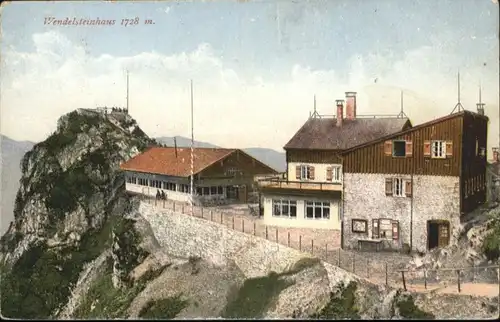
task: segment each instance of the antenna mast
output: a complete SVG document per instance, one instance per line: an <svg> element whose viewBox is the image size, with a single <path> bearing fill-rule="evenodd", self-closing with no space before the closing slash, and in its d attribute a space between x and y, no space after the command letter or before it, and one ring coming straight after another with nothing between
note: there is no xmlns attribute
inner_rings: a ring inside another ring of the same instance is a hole
<svg viewBox="0 0 500 322"><path fill-rule="evenodd" d="M313 111L313 112L311 116L312 118L316 118L316 117L320 118L320 116L316 109L316 95L314 95Z"/></svg>
<svg viewBox="0 0 500 322"><path fill-rule="evenodd" d="M400 108L400 112L397 116L399 119L399 117L403 118L408 116L404 113L404 109L403 94L403 90L401 90L401 94L400 94L401 96L400 101L401 99Z"/></svg>
<svg viewBox="0 0 500 322"><path fill-rule="evenodd" d="M191 215L193 215L194 195L194 129L193 102L193 82L191 79L190 83L191 97L191 167L190 184L191 196L190 200L191 210Z"/></svg>
<svg viewBox="0 0 500 322"><path fill-rule="evenodd" d="M129 113L129 72L127 69L127 87L126 104L126 111L128 115Z"/></svg>
<svg viewBox="0 0 500 322"><path fill-rule="evenodd" d="M461 103L460 90L460 73L458 70L458 101L453 110L451 113L452 115L457 109L457 112L460 112L464 110L464 109Z"/></svg>

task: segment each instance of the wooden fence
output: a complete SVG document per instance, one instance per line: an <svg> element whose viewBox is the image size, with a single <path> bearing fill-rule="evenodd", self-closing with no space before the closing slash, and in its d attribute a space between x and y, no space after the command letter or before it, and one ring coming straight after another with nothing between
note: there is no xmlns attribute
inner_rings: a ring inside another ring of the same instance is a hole
<svg viewBox="0 0 500 322"><path fill-rule="evenodd" d="M168 209L188 215L218 223L234 230L266 239L300 251L307 252L329 263L367 279L374 283L385 285L389 287L401 287L406 290L425 291L431 291L445 287L449 289L450 285L456 285L456 291L461 293L465 284L483 284L496 287L500 293L500 273L499 265L475 267L425 269L408 270L403 268L409 259L408 255L398 253L376 252L358 252L342 250L337 243L329 243L322 240L318 241L313 237L303 235L292 232L287 228L265 226L258 217L254 217L242 210L222 210L197 206L191 206L185 203L146 198L147 202L161 209ZM492 296L500 294L498 292Z"/></svg>

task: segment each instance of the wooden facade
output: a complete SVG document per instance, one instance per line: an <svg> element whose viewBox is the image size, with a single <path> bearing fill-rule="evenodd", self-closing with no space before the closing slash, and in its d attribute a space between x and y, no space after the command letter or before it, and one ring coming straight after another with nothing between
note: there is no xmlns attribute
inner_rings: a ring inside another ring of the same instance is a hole
<svg viewBox="0 0 500 322"><path fill-rule="evenodd" d="M460 190L461 212L468 212L476 208L478 204L484 203L486 199L486 162L487 132L488 117L467 111L454 114L426 123L417 126L407 130L346 151L343 155L343 168L345 173L368 173L391 174L449 176L460 177ZM446 153L440 158L431 157L432 141L442 141ZM394 141L405 141L405 156L393 156Z"/></svg>
<svg viewBox="0 0 500 322"><path fill-rule="evenodd" d="M246 178L252 181L256 175L278 174L278 172L247 154L239 150L237 150L224 159L216 162L203 170L198 174L198 178L202 179L205 178Z"/></svg>
<svg viewBox="0 0 500 322"><path fill-rule="evenodd" d="M478 204L485 203L487 194L486 177L487 161L486 157L487 139L487 131L488 119L482 116L475 114L465 114L463 121L463 134L462 163L460 177L462 212L466 213L476 208Z"/></svg>
<svg viewBox="0 0 500 322"><path fill-rule="evenodd" d="M463 118L459 115L438 121L430 122L424 126L421 125L388 137L373 142L347 152L344 156L344 171L348 173L382 173L405 174L428 175L459 176L460 172L462 131L463 127ZM447 148L451 148L451 154L448 150L448 156L443 159L433 159L428 155L429 141L433 140L441 140L450 143ZM398 140L402 140L406 141L406 157L395 157L387 151L387 146Z"/></svg>
<svg viewBox="0 0 500 322"><path fill-rule="evenodd" d="M294 149L286 149L286 155L287 163L290 162L320 163L326 163L341 164L342 160L338 153L341 151L333 150L316 150Z"/></svg>

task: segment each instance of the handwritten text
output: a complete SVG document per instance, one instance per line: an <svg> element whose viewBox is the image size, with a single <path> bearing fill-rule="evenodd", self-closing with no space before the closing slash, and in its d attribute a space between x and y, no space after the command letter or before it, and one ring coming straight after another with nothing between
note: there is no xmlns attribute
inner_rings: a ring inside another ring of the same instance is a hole
<svg viewBox="0 0 500 322"><path fill-rule="evenodd" d="M80 18L72 17L74 18L66 17L61 19L57 19L54 17L46 17L44 20L44 25L65 26L113 26L115 25L127 27L127 26L146 25L153 25L156 23L150 19L142 19L142 20L138 17L130 18L126 18L118 20L114 19L102 19L98 18L92 19Z"/></svg>

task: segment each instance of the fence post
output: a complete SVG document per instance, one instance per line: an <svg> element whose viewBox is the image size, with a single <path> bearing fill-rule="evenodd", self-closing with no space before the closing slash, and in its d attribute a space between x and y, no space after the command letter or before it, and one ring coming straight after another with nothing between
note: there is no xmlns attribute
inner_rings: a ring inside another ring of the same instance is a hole
<svg viewBox="0 0 500 322"><path fill-rule="evenodd" d="M427 288L427 272L428 271L424 270L424 286L426 290Z"/></svg>
<svg viewBox="0 0 500 322"><path fill-rule="evenodd" d="M302 239L301 235L299 235L299 251L301 251L301 243Z"/></svg>
<svg viewBox="0 0 500 322"><path fill-rule="evenodd" d="M338 252L338 265L336 266L340 267L341 263L341 250L339 247Z"/></svg>
<svg viewBox="0 0 500 322"><path fill-rule="evenodd" d="M456 270L457 274L458 290L459 294L461 292L460 277L460 270L456 269L458 270Z"/></svg>
<svg viewBox="0 0 500 322"><path fill-rule="evenodd" d="M275 235L276 239L276 243L278 243L278 238L279 240L278 235L278 229L276 226Z"/></svg>
<svg viewBox="0 0 500 322"><path fill-rule="evenodd" d="M287 239L287 246L290 247L290 233L288 230Z"/></svg>
<svg viewBox="0 0 500 322"><path fill-rule="evenodd" d="M387 288L388 286L388 265L386 261L385 266L385 282Z"/></svg>
<svg viewBox="0 0 500 322"><path fill-rule="evenodd" d="M268 240L268 228L266 225L265 234L266 240Z"/></svg>
<svg viewBox="0 0 500 322"><path fill-rule="evenodd" d="M220 223L223 224L223 214L221 210L220 217Z"/></svg>
<svg viewBox="0 0 500 322"><path fill-rule="evenodd" d="M314 254L314 241L312 238L311 243L311 254Z"/></svg>
<svg viewBox="0 0 500 322"><path fill-rule="evenodd" d="M204 218L203 211L203 207L201 207L201 218Z"/></svg>
<svg viewBox="0 0 500 322"><path fill-rule="evenodd" d="M244 218L243 220L242 218L242 232L246 232L245 231Z"/></svg>
<svg viewBox="0 0 500 322"><path fill-rule="evenodd" d="M325 245L325 261L327 261L328 257L328 251L327 242Z"/></svg>
<svg viewBox="0 0 500 322"><path fill-rule="evenodd" d="M253 233L255 237L256 234L256 222L254 222L253 225Z"/></svg>
<svg viewBox="0 0 500 322"><path fill-rule="evenodd" d="M165 208L165 200L163 200L163 208Z"/></svg>
<svg viewBox="0 0 500 322"><path fill-rule="evenodd" d="M355 273L355 253L353 253L352 264L352 272Z"/></svg>
<svg viewBox="0 0 500 322"><path fill-rule="evenodd" d="M183 203L181 210L184 215L184 205Z"/></svg>
<svg viewBox="0 0 500 322"><path fill-rule="evenodd" d="M402 279L404 290L407 291L405 278L403 269L401 272L402 274Z"/></svg>
<svg viewBox="0 0 500 322"><path fill-rule="evenodd" d="M214 211L210 210L210 221L213 221L213 212Z"/></svg>
<svg viewBox="0 0 500 322"><path fill-rule="evenodd" d="M370 276L369 271L369 259L367 259L366 262L367 278L369 279Z"/></svg>
<svg viewBox="0 0 500 322"><path fill-rule="evenodd" d="M235 223L235 219L233 215L232 220L232 228L234 231Z"/></svg>

